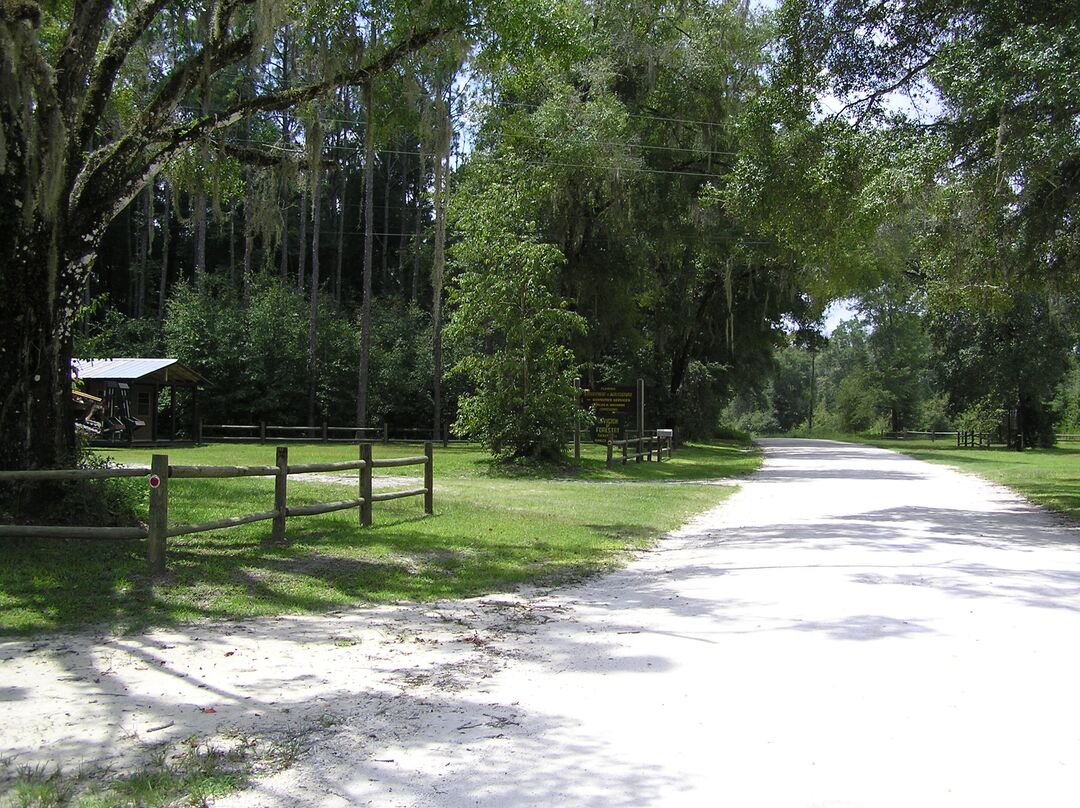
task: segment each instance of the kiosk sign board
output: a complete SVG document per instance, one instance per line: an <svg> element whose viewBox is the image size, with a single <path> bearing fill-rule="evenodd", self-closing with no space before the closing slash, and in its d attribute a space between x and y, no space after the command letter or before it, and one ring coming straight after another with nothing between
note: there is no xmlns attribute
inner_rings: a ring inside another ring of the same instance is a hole
<svg viewBox="0 0 1080 808"><path fill-rule="evenodd" d="M605 443L609 440L625 439L626 424L634 418L636 406L636 389L632 386L605 386L582 391L582 401L584 406L593 410L596 416L596 421L593 430L593 439L597 442Z"/></svg>

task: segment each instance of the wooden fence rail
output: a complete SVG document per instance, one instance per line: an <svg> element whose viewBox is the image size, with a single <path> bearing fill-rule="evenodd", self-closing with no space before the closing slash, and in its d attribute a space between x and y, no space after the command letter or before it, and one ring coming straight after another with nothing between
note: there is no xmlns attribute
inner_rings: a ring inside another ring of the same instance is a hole
<svg viewBox="0 0 1080 808"><path fill-rule="evenodd" d="M257 424L216 424L204 423L200 420L196 427L195 442L209 440L227 442L233 441L260 442L292 441L343 442L373 441L411 443L433 439L434 430L430 428L391 428L385 423L379 427L334 426L324 422L315 426L286 426L269 424L265 422ZM465 443L459 440L450 440L444 428L442 440L444 447L451 443Z"/></svg>
<svg viewBox="0 0 1080 808"><path fill-rule="evenodd" d="M631 460L640 462L644 459L651 462L655 451L657 462L662 462L666 448L667 458L671 460L673 449L673 439L669 436L647 436L617 441L609 440L607 446L607 466L611 467L617 459L625 464ZM614 456L614 450L617 446L622 448L622 455L619 459ZM631 452L629 447L634 447L637 451Z"/></svg>
<svg viewBox="0 0 1080 808"><path fill-rule="evenodd" d="M959 433L955 431L908 431L894 432L883 431L880 436L884 439L892 439L899 440L927 438L934 442L939 438L956 438Z"/></svg>
<svg viewBox="0 0 1080 808"><path fill-rule="evenodd" d="M433 447L430 441L424 443L424 454L410 457L373 459L371 443L360 443L358 460L289 465L287 446L277 446L275 466L216 466L170 465L166 454L154 454L150 467L133 467L102 469L68 469L21 471L0 471L0 482L147 477L151 488L148 527L103 527L0 525L0 537L107 539L147 539L147 557L150 575L162 575L166 568L167 538L223 529L263 521L273 521L270 542L279 543L285 540L286 519L357 508L360 526L365 527L372 525L372 503L423 495L425 514L433 514ZM253 476L275 477L274 505L272 510L224 518L195 525L169 524L169 480L190 478L239 478ZM288 478L293 475L342 470L358 470L357 496L340 501L291 506L287 502ZM372 471L376 468L393 468L419 465L424 467L424 487L374 494L372 490Z"/></svg>

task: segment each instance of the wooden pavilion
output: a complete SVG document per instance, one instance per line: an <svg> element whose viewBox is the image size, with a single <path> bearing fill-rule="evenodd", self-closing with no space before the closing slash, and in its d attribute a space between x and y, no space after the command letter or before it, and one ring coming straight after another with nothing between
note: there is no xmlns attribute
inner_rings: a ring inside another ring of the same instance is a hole
<svg viewBox="0 0 1080 808"><path fill-rule="evenodd" d="M199 390L208 384L207 380L194 370L172 358L117 358L113 359L72 359L72 377L81 381L84 400L100 399L97 409L101 421L86 420L95 426L97 434L92 442L109 443L154 443L198 440ZM162 394L168 392L167 406L162 407ZM94 407L83 412L89 417Z"/></svg>

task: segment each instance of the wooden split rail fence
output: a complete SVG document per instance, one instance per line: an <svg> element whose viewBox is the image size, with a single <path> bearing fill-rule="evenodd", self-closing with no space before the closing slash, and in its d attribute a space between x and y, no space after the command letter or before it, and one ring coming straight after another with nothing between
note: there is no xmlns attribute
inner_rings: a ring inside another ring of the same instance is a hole
<svg viewBox="0 0 1080 808"><path fill-rule="evenodd" d="M377 502L423 495L425 514L433 514L433 451L431 442L425 442L423 456L372 459L371 443L360 444L358 460L294 465L288 464L288 447L277 447L275 466L210 466L170 465L166 454L154 454L150 467L13 471L0 471L0 482L57 481L134 477L147 477L151 488L148 527L103 527L0 525L0 537L107 539L147 539L147 558L150 575L165 573L167 538L217 530L262 521L272 521L271 542L284 542L287 518L315 515L358 507L360 526L365 527L372 525L372 505ZM275 477L274 505L272 510L222 519L195 525L169 524L169 480L185 478L235 478L252 476ZM288 477L292 475L343 470L359 470L357 497L338 501L289 506L287 500ZM372 469L414 466L424 467L424 484L421 488L374 493L372 487Z"/></svg>
<svg viewBox="0 0 1080 808"><path fill-rule="evenodd" d="M270 424L263 422L256 424L217 424L203 423L200 419L196 426L195 442L211 441L232 442L306 442L347 443L363 441L380 441L384 443L410 443L433 438L433 428L392 428L386 423L379 427L334 426L325 421L315 426L287 426ZM450 441L448 431L445 427L442 432L442 442L445 448L449 443L461 443L465 441Z"/></svg>
<svg viewBox="0 0 1080 808"><path fill-rule="evenodd" d="M673 449L673 439L669 436L647 436L618 441L609 440L607 444L607 466L611 467L617 460L624 464L632 460L639 463L643 460L652 461L655 452L656 462L662 462L666 450L667 459L671 460ZM621 447L621 458L616 456L614 452L614 447Z"/></svg>

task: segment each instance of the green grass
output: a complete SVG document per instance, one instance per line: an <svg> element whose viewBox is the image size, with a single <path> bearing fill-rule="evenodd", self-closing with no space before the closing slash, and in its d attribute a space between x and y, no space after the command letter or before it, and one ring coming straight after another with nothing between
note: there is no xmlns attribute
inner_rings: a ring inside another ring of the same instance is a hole
<svg viewBox="0 0 1080 808"><path fill-rule="evenodd" d="M496 467L475 446L435 449L435 515L425 518L420 497L374 504L374 527L361 531L356 510L289 520L287 545L267 546L269 522L169 540L167 577L153 582L145 576L145 542L7 539L0 543L0 634L27 634L96 624L120 631L206 619L323 611L360 603L464 597L509 590L523 584L548 585L569 582L608 569L692 515L719 502L731 490L692 482L748 474L761 462L756 453L734 444L685 446L670 463L634 463L607 470L603 446L584 446L582 463L527 473ZM194 523L271 509L273 478L170 481L170 522ZM274 446L215 444L167 452L173 464L244 465L273 464ZM348 485L306 482L300 476L289 478L290 505L349 497ZM339 460L356 457L355 445L290 445L291 463ZM110 452L117 461L130 465L148 463L150 453L141 449ZM375 457L420 454L416 444L375 447ZM376 473L417 475L421 468L377 469ZM687 481L685 485L664 485L663 481Z"/></svg>
<svg viewBox="0 0 1080 808"><path fill-rule="evenodd" d="M116 808L120 806L138 806L145 808L182 805L205 806L215 798L243 788L256 773L284 769L293 763L297 754L290 737L281 740L261 739L234 732L220 747L191 736L177 744L158 745L150 748L143 763L127 772L102 769L63 770L58 767L26 767L12 772L0 762L0 808Z"/></svg>
<svg viewBox="0 0 1080 808"><path fill-rule="evenodd" d="M982 448L969 449L957 448L954 442L947 439L931 440L905 440L901 441L849 436L849 440L895 450L920 460L949 465L1008 487L1033 501L1080 522L1080 444L1065 444L1049 449L1030 449L1020 452L999 448L988 449Z"/></svg>

